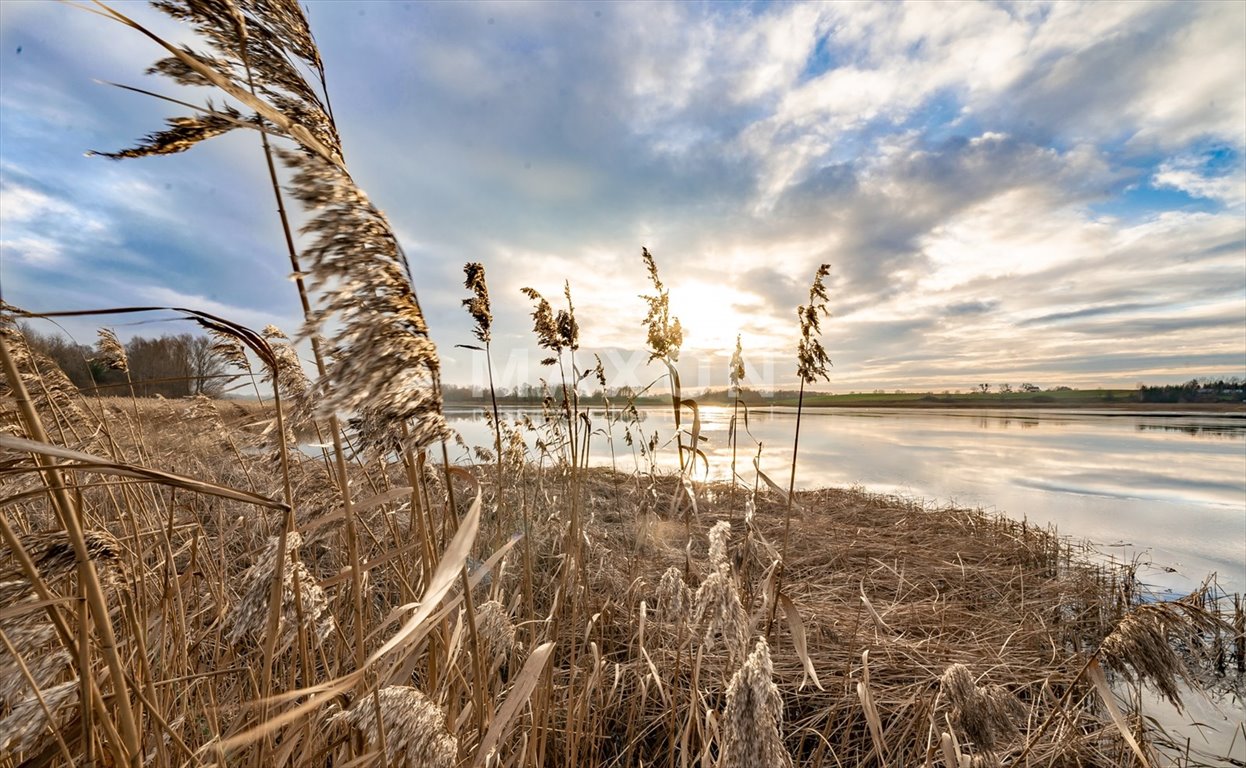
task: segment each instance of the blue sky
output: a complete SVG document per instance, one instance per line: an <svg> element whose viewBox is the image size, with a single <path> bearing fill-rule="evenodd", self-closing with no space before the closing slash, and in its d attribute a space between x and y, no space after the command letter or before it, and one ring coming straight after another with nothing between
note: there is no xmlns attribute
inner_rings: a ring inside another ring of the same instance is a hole
<svg viewBox="0 0 1246 768"><path fill-rule="evenodd" d="M587 352L600 352L615 383L645 383L661 372L644 364L642 244L655 254L686 332L684 382L721 385L737 332L757 383L793 384L798 305L819 262L831 263L831 312L822 338L835 364L827 390L966 389L979 382L1122 386L1246 372L1246 7L1240 3L959 3L867 4L311 2L310 19L325 58L332 101L353 175L390 217L412 260L419 295L452 383L470 383L480 362L454 344L471 343L470 320L461 308L463 262L485 263L494 303L496 361L506 385L542 375L520 286L531 285L553 298L570 279ZM96 82L120 82L201 101L205 96L142 74L160 52L133 32L63 4L5 0L0 6L0 283L6 300L34 311L172 302L223 314L249 325L298 329L300 315L256 136L235 132L182 155L116 163L83 153L127 147L172 114L163 103ZM183 42L189 34L138 3L119 5ZM116 325L121 336L185 331L179 324ZM83 342L93 341L92 324L65 324Z"/></svg>

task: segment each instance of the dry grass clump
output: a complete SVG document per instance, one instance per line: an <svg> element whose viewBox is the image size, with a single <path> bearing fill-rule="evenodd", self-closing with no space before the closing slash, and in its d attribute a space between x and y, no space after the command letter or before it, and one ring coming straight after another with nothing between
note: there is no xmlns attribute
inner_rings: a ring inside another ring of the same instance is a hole
<svg viewBox="0 0 1246 768"><path fill-rule="evenodd" d="M384 763L395 768L451 768L456 765L458 742L446 729L444 712L421 691L411 686L387 686L368 696L359 698L347 709L328 718L329 729L346 728L363 735L366 751L377 753L382 752ZM379 762L374 758L369 764Z"/></svg>
<svg viewBox="0 0 1246 768"><path fill-rule="evenodd" d="M334 721L362 738L321 745L299 729L331 716L333 699L301 698L310 709L279 730L293 765L308 766L380 749L380 731L396 765L414 748L405 734L449 732L459 745L427 747L467 765L495 723L505 721L490 747L513 765L679 765L679 754L699 754L708 764L737 759L774 741L727 728L742 708L779 700L778 747L799 765L920 765L945 734L967 764L1006 763L1026 749L1035 765L1115 766L1128 752L1080 672L1096 649L1108 667L1143 658L1141 627L1162 623L1171 639L1189 635L1175 623L1188 607L1143 608L1124 621L1107 573L1079 564L1069 546L1047 531L970 510L926 508L897 499L835 489L797 494L782 597L772 595L787 502L784 495L733 493L730 484L699 484L692 539L671 500L688 498L683 478L584 469L576 478L582 497L584 565L571 588L564 587L571 480L565 464L542 468L528 464L505 476L507 504L490 513L471 554L475 564L508 547L500 561L468 572L480 581L470 637L459 588L417 633L416 645L386 655L376 685L416 686L430 695L343 691L356 703ZM88 538L99 562L146 568L160 579L113 578L102 566L117 612L121 646L172 735L152 717L142 720L153 743L168 743L155 765L179 763L195 752L242 734L255 723L256 671L263 669L275 574L280 587L271 660L274 691L296 691L301 681L321 684L354 671L352 565L362 563L364 653L374 653L421 600L462 513L450 514L448 487L460 498L495 476L489 465L447 475L425 458L410 475L400 463L350 465L360 531L358 561L344 547L341 509L321 461L295 457L296 528L288 533L281 573L274 574L281 520L234 502L180 492L174 505L145 485L84 485L86 513L110 535ZM238 458L229 446L256 432L269 405L215 403L213 434L188 444L168 403L141 403L144 448L159 466L196 472L207 480L238 481ZM82 753L77 706L62 689L76 663L37 608L14 619L39 618L44 626L23 657L41 689L68 701L58 716L71 754ZM31 539L28 549L57 595L75 594L74 557L63 543ZM435 709L433 730L372 720L373 701L396 713ZM34 711L21 671L9 665L9 713ZM48 519L43 495L9 505L19 520ZM230 765L258 757L262 742L250 741L225 752ZM771 600L780 605L762 656L757 641ZM31 590L23 575L6 564L2 590ZM53 732L44 727L30 749L54 757ZM869 651L869 710L855 691L864 678L862 651ZM543 666L526 670L526 648L547 648ZM984 671L993 685L975 685L967 670ZM141 631L126 615L153 617ZM754 694L730 693L747 679ZM270 716L294 704L275 703ZM531 537L511 544L516 530Z"/></svg>

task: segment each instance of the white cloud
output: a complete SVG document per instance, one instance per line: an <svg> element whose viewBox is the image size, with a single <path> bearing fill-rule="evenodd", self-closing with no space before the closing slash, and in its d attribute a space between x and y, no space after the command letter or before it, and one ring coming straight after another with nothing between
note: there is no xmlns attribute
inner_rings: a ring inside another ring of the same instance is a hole
<svg viewBox="0 0 1246 768"><path fill-rule="evenodd" d="M20 236L15 238L0 237L0 251L19 261L32 266L47 269L65 265L62 246L51 239L35 236Z"/></svg>
<svg viewBox="0 0 1246 768"><path fill-rule="evenodd" d="M0 179L0 226L13 226L29 222L44 216L55 215L69 215L74 213L74 207L36 190L5 179Z"/></svg>
<svg viewBox="0 0 1246 768"><path fill-rule="evenodd" d="M1157 187L1166 187L1183 191L1194 197L1216 201L1231 207L1240 207L1246 204L1246 168L1240 165L1230 173L1216 176L1210 176L1203 172L1203 162L1200 157L1184 156L1162 164L1152 178L1152 183Z"/></svg>

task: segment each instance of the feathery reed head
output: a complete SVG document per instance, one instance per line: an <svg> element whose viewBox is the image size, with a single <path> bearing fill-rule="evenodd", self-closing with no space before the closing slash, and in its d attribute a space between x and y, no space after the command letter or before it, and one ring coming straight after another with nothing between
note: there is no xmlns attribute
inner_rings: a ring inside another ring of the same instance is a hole
<svg viewBox="0 0 1246 768"><path fill-rule="evenodd" d="M827 369L831 362L818 337L821 331L819 318L828 314L826 307L828 297L823 281L829 274L829 264L821 264L817 271L810 289L809 303L799 307L797 311L801 329L801 338L798 349L798 375L804 383L811 384L818 378L829 380Z"/></svg>
<svg viewBox="0 0 1246 768"><path fill-rule="evenodd" d="M335 625L327 597L314 576L296 556L303 539L299 533L287 534L282 577L282 604L277 630L277 652L282 653L294 644L298 635L299 610L312 643L322 643L328 638ZM276 568L279 537L274 536L242 578L242 596L229 612L227 637L236 645L252 644L262 647L267 625L270 593Z"/></svg>
<svg viewBox="0 0 1246 768"><path fill-rule="evenodd" d="M1129 680L1149 681L1161 695L1180 710L1181 704L1179 681L1190 681L1189 671L1174 649L1174 640L1188 641L1192 636L1214 634L1231 628L1199 604L1201 593L1197 592L1180 600L1139 605L1132 609L1100 645L1097 655L1104 665Z"/></svg>
<svg viewBox="0 0 1246 768"><path fill-rule="evenodd" d="M310 289L320 297L303 333L313 337L331 321L340 331L327 341L326 371L316 386L315 406L320 416L359 413L359 441L365 449L391 449L394 445L423 447L449 434L441 409L439 361L411 283L408 265L390 223L359 188L344 167L340 139L325 99L323 65L301 5L291 0L166 0L155 5L169 16L189 24L207 44L209 52L173 47L173 56L158 62L152 70L183 84L213 86L252 111L251 115L208 107L205 115L176 119L171 130L150 135L136 147L109 156L127 157L178 152L234 127L247 127L293 141L298 150L278 149L275 153L292 172L291 191L310 215L302 231L313 240L304 253Z"/></svg>
<svg viewBox="0 0 1246 768"><path fill-rule="evenodd" d="M77 679L40 689L41 702L33 693L17 702L0 721L0 754L15 756L25 752L33 752L43 743L48 733L48 728L61 728L72 714L69 710L79 699ZM44 706L52 716L52 721L48 719Z"/></svg>
<svg viewBox="0 0 1246 768"><path fill-rule="evenodd" d="M251 364L244 347L240 340L236 336L214 329L210 329L209 334L213 341L211 351L222 359L226 364L247 372L251 372Z"/></svg>
<svg viewBox="0 0 1246 768"><path fill-rule="evenodd" d="M369 751L381 748L381 734L384 733L385 760L388 765L404 768L452 768L456 763L458 741L446 729L444 712L422 692L411 686L387 686L370 695L356 699L349 708L330 717L327 722L331 729L345 727L362 734Z"/></svg>
<svg viewBox="0 0 1246 768"><path fill-rule="evenodd" d="M538 291L529 287L525 287L520 290L525 296L534 302L534 309L532 315L534 323L534 332L538 339L539 346L553 351L556 355L561 354L562 349L566 346L560 325L555 316L551 305ZM557 361L556 356L542 360L542 365L554 365Z"/></svg>
<svg viewBox="0 0 1246 768"><path fill-rule="evenodd" d="M268 325L263 329L262 334L272 349L275 361L274 370L266 372L263 378L266 381L275 381L284 400L299 410L306 406L312 384L306 375L296 351L288 336L274 325Z"/></svg>
<svg viewBox="0 0 1246 768"><path fill-rule="evenodd" d="M711 567L717 567L728 563L727 546L731 528L730 521L720 520L711 527L708 536L708 559Z"/></svg>
<svg viewBox="0 0 1246 768"><path fill-rule="evenodd" d="M71 423L89 424L95 422L78 405L81 393L55 361L28 345L23 328L16 323L15 317L22 316L30 317L29 313L0 301L0 334L9 346L12 357L21 378L38 409L55 419L66 419ZM0 379L0 395L9 395L12 390L6 376Z"/></svg>
<svg viewBox="0 0 1246 768"><path fill-rule="evenodd" d="M982 750L993 751L1002 746L1005 741L1019 732L1013 718L1024 717L1024 708L1015 696L999 686L978 687L970 672L963 664L955 663L948 667L941 678L942 689L952 705L952 719L969 741Z"/></svg>
<svg viewBox="0 0 1246 768"><path fill-rule="evenodd" d="M560 337L564 346L574 352L579 349L579 328L574 313L574 307L571 296L569 281L564 281L564 293L567 303L567 309L558 311L556 321Z"/></svg>
<svg viewBox="0 0 1246 768"><path fill-rule="evenodd" d="M707 651L712 649L719 637L724 642L730 659L737 660L743 657L747 646L749 630L748 614L740 599L731 564L727 555L727 539L731 525L726 521L718 521L710 531L709 560L710 570L696 592L695 601L695 621L702 629L703 642Z"/></svg>
<svg viewBox="0 0 1246 768"><path fill-rule="evenodd" d="M507 659L516 646L516 629L506 608L498 600L490 600L478 606L475 613L475 621L485 657L493 663Z"/></svg>
<svg viewBox="0 0 1246 768"><path fill-rule="evenodd" d="M647 341L650 351L649 360L662 359L672 362L677 362L683 339L683 332L679 320L670 316L669 301L669 293L660 279L655 261L648 249L642 246L642 258L655 291L655 295L641 295L648 305L648 311L644 322L647 327Z"/></svg>
<svg viewBox="0 0 1246 768"><path fill-rule="evenodd" d="M464 265L465 279L465 288L473 292L473 296L461 302L476 322L474 333L478 340L486 344L491 341L491 328L492 318L489 295L485 277L485 270L482 264L475 262L471 262Z"/></svg>
<svg viewBox="0 0 1246 768"><path fill-rule="evenodd" d="M311 153L281 153L297 171L293 182L295 194L315 216L302 229L315 238L305 252L312 278L308 286L321 294L321 303L303 334L312 336L331 318L341 325L339 333L328 342L325 376L315 385L316 412L325 417L339 413L356 413L360 444L367 450L389 451L397 447L423 447L449 437L450 431L441 411L440 362L410 281L406 261L389 223L343 170Z"/></svg>
<svg viewBox="0 0 1246 768"><path fill-rule="evenodd" d="M760 766L779 768L792 766L792 759L782 741L783 704L778 688L773 681L773 667L767 642L764 638L758 638L754 650L733 677L728 688L721 727L721 744L718 764L719 768L753 768Z"/></svg>
<svg viewBox="0 0 1246 768"><path fill-rule="evenodd" d="M691 590L685 583L680 569L672 566L663 573L656 592L656 607L665 619L675 622L680 622L689 618L690 612L693 607Z"/></svg>
<svg viewBox="0 0 1246 768"><path fill-rule="evenodd" d="M735 347L730 363L729 372L730 386L738 391L741 383L745 376L744 364L742 354L741 335L737 333L737 339Z"/></svg>
<svg viewBox="0 0 1246 768"><path fill-rule="evenodd" d="M98 343L99 355L93 360L109 369L122 372L128 372L128 358L125 348L120 342L114 331L108 328L99 328L98 333L99 338Z"/></svg>

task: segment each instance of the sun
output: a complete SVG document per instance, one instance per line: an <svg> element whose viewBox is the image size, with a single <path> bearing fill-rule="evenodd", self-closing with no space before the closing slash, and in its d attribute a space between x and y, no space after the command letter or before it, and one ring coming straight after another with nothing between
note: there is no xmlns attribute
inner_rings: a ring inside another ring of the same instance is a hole
<svg viewBox="0 0 1246 768"><path fill-rule="evenodd" d="M736 337L750 320L750 307L762 308L757 297L726 285L700 281L691 281L670 287L672 315L678 317L684 332L683 350L715 352L729 355L734 348Z"/></svg>

